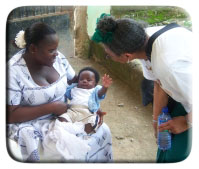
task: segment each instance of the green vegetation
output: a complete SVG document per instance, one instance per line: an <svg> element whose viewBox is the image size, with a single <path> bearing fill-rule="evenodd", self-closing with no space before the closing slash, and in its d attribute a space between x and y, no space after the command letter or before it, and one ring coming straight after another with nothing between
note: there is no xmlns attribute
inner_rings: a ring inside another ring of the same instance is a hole
<svg viewBox="0 0 199 169"><path fill-rule="evenodd" d="M125 17L132 18L136 20L141 20L147 23L151 26L156 25L162 25L167 24L172 22L176 22L179 24L188 28L191 28L191 23L189 15L183 9L175 7L128 7L122 6L124 7L112 7L111 14L115 16L116 18L120 18Z"/></svg>

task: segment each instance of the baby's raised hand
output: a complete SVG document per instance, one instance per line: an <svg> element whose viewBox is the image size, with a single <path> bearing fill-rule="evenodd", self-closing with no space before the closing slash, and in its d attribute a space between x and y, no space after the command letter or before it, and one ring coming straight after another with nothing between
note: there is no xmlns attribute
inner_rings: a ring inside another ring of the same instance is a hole
<svg viewBox="0 0 199 169"><path fill-rule="evenodd" d="M112 84L112 78L108 77L110 76L106 74L102 77L102 85L107 88Z"/></svg>

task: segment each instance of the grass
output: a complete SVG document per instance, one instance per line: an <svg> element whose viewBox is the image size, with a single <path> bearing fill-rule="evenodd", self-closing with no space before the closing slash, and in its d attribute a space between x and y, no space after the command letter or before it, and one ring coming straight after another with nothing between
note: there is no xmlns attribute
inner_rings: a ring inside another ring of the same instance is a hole
<svg viewBox="0 0 199 169"><path fill-rule="evenodd" d="M147 23L152 26L152 25L156 25L167 24L168 22L175 21L184 21L183 23L185 27L191 27L191 23L189 15L183 10L179 8L175 7L162 7L164 8L157 7L142 9L137 9L137 11L134 7L134 9L129 8L125 9L124 7L113 7L111 12L116 18L120 18L125 17L132 18L136 20L141 20Z"/></svg>

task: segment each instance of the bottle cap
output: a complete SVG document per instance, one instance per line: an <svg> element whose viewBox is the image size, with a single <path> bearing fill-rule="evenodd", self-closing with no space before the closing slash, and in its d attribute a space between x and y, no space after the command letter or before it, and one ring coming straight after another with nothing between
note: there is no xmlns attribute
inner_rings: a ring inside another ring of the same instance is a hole
<svg viewBox="0 0 199 169"><path fill-rule="evenodd" d="M163 109L162 107L162 112L167 113L168 113L168 107L164 107Z"/></svg>

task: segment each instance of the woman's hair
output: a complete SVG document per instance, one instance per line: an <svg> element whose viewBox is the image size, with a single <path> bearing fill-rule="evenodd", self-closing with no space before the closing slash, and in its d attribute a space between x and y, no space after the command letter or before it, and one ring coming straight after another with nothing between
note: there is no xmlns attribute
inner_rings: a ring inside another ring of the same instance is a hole
<svg viewBox="0 0 199 169"><path fill-rule="evenodd" d="M41 22L38 22L33 24L25 30L25 37L24 37L26 44L26 49L28 49L31 44L33 44L37 45L40 41L44 39L46 35L55 34L56 34L56 31L46 24Z"/></svg>
<svg viewBox="0 0 199 169"><path fill-rule="evenodd" d="M96 84L98 84L98 83L100 79L100 75L99 74L94 68L90 67L86 67L82 69L81 69L78 74L77 80L79 81L80 74L84 71L89 71L94 73L95 77Z"/></svg>
<svg viewBox="0 0 199 169"><path fill-rule="evenodd" d="M144 29L143 22L142 24L133 20L133 19L128 18L116 19L111 16L106 16L102 18L97 22L97 29L104 35L109 32L113 32L112 35L112 40L109 42L101 42L103 43L112 51L117 55L119 56L124 53L129 52L127 53L132 53L144 49L145 42L147 37Z"/></svg>

